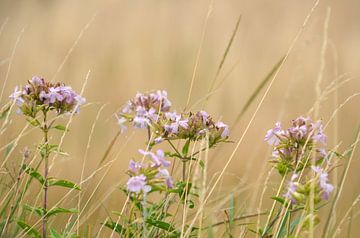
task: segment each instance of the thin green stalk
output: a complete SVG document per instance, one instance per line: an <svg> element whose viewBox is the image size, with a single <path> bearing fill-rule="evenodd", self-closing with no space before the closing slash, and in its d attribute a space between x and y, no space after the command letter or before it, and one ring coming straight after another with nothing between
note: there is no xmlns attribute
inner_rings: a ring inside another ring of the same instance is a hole
<svg viewBox="0 0 360 238"><path fill-rule="evenodd" d="M48 135L47 116L47 112L44 112L44 124L42 129L43 131L44 139L44 143L45 153L42 153L43 158L44 162L44 177L43 196L43 205L44 213L48 212L47 211L47 205L48 185L48 178L49 166L49 162L48 139ZM42 218L42 234L43 238L47 238L47 218L45 214Z"/></svg>
<svg viewBox="0 0 360 238"><path fill-rule="evenodd" d="M184 160L181 162L183 162L182 171L182 177L183 181L185 181L186 175L186 162L188 161Z"/></svg>

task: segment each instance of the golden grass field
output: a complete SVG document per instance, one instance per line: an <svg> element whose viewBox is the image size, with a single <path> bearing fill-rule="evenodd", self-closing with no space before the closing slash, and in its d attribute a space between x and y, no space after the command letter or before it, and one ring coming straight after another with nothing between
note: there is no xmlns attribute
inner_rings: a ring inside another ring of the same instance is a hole
<svg viewBox="0 0 360 238"><path fill-rule="evenodd" d="M167 90L174 107L179 111L185 107L193 79L193 86L190 96L190 104L193 110L203 109L232 126L230 138L236 143L222 145L210 155L209 180L217 176L229 158L240 138L244 137L222 179L211 198L206 213L215 220L223 219L222 209L226 208L227 200L222 199L231 193L235 194L238 212L252 213L257 211L265 180L272 166L268 162L271 153L269 147L263 140L266 131L278 120L287 126L291 119L308 113L317 100L317 84L322 93L332 82L336 85L335 89L320 102L319 117L326 123L331 119L326 130L329 150L338 145L341 152L353 142L360 122L360 14L360 0L339 1L321 0L311 13L315 1L276 0L272 1L216 0L181 1L157 0L130 1L114 0L51 0L28 0L24 1L0 0L0 84L4 91L0 101L3 106L16 85L23 84L34 75L65 82L78 91L84 86L84 94L88 103L82 110L80 115L74 117L62 147L69 153L70 157L57 157L53 161L49 174L79 182L84 160L85 164L84 178L90 175L96 170L105 151L118 129L114 113L138 91L142 92L157 89ZM121 210L126 197L115 187L126 182L126 171L129 160L137 155L137 151L143 144L145 133L131 130L120 136L102 168L83 185L81 193L83 204L91 198L80 221L94 229L106 218L107 210ZM336 216L342 217L360 193L360 152L356 150L336 211ZM238 123L234 123L246 101L274 66L284 55L288 57L281 67L264 100L260 101L268 85L263 89ZM0 137L0 147L4 146L19 135L27 121L13 113L11 121ZM204 99L215 76L220 62L240 14L241 20L231 48L227 56L216 83L220 85L206 102ZM32 131L23 136L12 153L11 158L20 157L22 149L26 146L33 150L42 137L38 132ZM273 172L269 177L261 211L271 205L272 201L269 197L276 192L279 176ZM352 224L349 237L358 237L360 220L358 206L354 206ZM67 191L53 188L50 192L50 204L59 200ZM77 194L67 200L64 204L76 204ZM347 224L342 227L341 237L347 237ZM260 106L252 122L250 121L260 102ZM344 160L338 174L345 166L348 160ZM54 136L52 140L59 141L61 136ZM306 26L302 25L308 15ZM67 215L60 218L66 222Z"/></svg>

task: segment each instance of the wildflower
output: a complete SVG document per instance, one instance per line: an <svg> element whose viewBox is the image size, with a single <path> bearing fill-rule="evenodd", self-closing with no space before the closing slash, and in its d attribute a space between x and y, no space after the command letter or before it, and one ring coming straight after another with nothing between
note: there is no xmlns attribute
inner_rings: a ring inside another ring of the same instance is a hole
<svg viewBox="0 0 360 238"><path fill-rule="evenodd" d="M139 193L142 191L145 193L149 192L151 189L152 188L148 185L147 184L146 180L146 176L142 174L141 175L132 177L128 180L127 185L127 187L130 192Z"/></svg>
<svg viewBox="0 0 360 238"><path fill-rule="evenodd" d="M17 86L16 86L13 93L8 97L15 101L16 105L20 107L23 105L24 101L23 97L22 99L21 97L23 93L21 90L17 90L20 88Z"/></svg>
<svg viewBox="0 0 360 238"><path fill-rule="evenodd" d="M132 160L130 160L129 166L129 170L136 174L139 173L140 169L144 167L141 163L136 162Z"/></svg>
<svg viewBox="0 0 360 238"><path fill-rule="evenodd" d="M203 123L204 123L205 126L208 119L208 115L206 111L200 111L199 114L201 115Z"/></svg>
<svg viewBox="0 0 360 238"><path fill-rule="evenodd" d="M161 149L157 150L156 154L152 152L148 151L145 151L141 149L138 151L145 156L149 156L153 159L152 167L158 166L156 167L162 166L166 167L170 166L171 162L165 159L165 155L163 151Z"/></svg>
<svg viewBox="0 0 360 238"><path fill-rule="evenodd" d="M124 117L128 122L132 121L135 128L145 129L151 126L151 122L157 121L160 113L169 111L171 104L167 97L167 92L158 90L158 91L145 94L137 93L134 99L128 101L122 110L119 117L122 120L118 123L122 125L124 124Z"/></svg>
<svg viewBox="0 0 360 238"><path fill-rule="evenodd" d="M274 128L267 131L265 139L269 144L273 146L272 156L276 159L272 161L277 164L278 171L283 175L292 171L302 169L303 166L310 167L308 166L312 163L307 161L313 151L318 154L314 157L317 160L322 159L326 157L326 149L320 146L326 143L326 136L323 132L321 121L313 122L311 119L300 116L292 121L291 126L283 131L279 122L276 123ZM316 142L321 142L320 144ZM284 171L288 172L283 173Z"/></svg>
<svg viewBox="0 0 360 238"><path fill-rule="evenodd" d="M333 191L334 187L332 184L328 183L328 173L318 166L312 166L311 168L315 173L318 178L319 176L319 185L322 191L322 197L324 200L328 200L331 192Z"/></svg>
<svg viewBox="0 0 360 238"><path fill-rule="evenodd" d="M229 133L229 129L228 125L224 124L224 123L220 121L215 124L215 125L217 129L222 130L221 134L221 138L223 138L223 139L228 137L230 132Z"/></svg>
<svg viewBox="0 0 360 238"><path fill-rule="evenodd" d="M30 79L30 83L31 83L35 86L43 86L44 84L44 79L41 79L41 78L37 76L33 76L31 80Z"/></svg>
<svg viewBox="0 0 360 238"><path fill-rule="evenodd" d="M321 121L317 121L316 123L312 123L312 125L314 129L315 130L316 130L315 134L312 136L314 137L312 137L315 142L319 142L318 141L324 145L326 144L326 136L323 132L323 127Z"/></svg>
<svg viewBox="0 0 360 238"><path fill-rule="evenodd" d="M157 176L158 177L163 177L165 180L166 184L168 188L173 188L174 186L172 178L169 173L167 169L159 169Z"/></svg>
<svg viewBox="0 0 360 238"><path fill-rule="evenodd" d="M173 188L173 180L166 167L170 166L170 162L165 159L165 153L159 149L154 153L149 151L139 150L139 152L152 160L147 163L145 159L141 162L135 162L134 160L130 160L128 173L131 177L128 181L127 186L129 191L132 192L138 193L142 192L146 193L150 191L153 185L160 189ZM165 183L166 187L162 186Z"/></svg>
<svg viewBox="0 0 360 238"><path fill-rule="evenodd" d="M298 174L294 173L296 174L293 174L290 181L289 181L286 193L284 195L285 198L289 199L292 203L296 203L296 198L293 196L296 191L298 186L296 182L294 181L298 178Z"/></svg>
<svg viewBox="0 0 360 238"><path fill-rule="evenodd" d="M171 104L167 97L166 91L159 91L143 94L138 92L133 99L128 101L121 111L118 117L118 123L122 132L126 129L125 124L127 122L132 123L133 128L148 129L155 135L151 145L158 144L165 140L188 139L194 141L203 139L207 134L209 137L209 144L212 146L219 142L226 141L229 135L229 127L223 122L214 122L207 112L203 111L199 111L195 113L190 112L186 113L176 113L176 111L170 111Z"/></svg>
<svg viewBox="0 0 360 238"><path fill-rule="evenodd" d="M24 86L22 91L18 90L18 87L16 87L14 93L9 96L15 101L21 112L30 117L35 117L38 111L49 111L54 110L59 114L74 112L79 113L79 107L84 104L86 100L81 96L76 93L71 87L67 86L60 82L55 84L48 82L41 78L35 76Z"/></svg>
<svg viewBox="0 0 360 238"><path fill-rule="evenodd" d="M272 129L268 130L265 136L265 141L269 142L267 143L274 146L275 146L279 144L280 142L279 135L280 135L282 131L280 122L278 122L274 125L276 126Z"/></svg>
<svg viewBox="0 0 360 238"><path fill-rule="evenodd" d="M133 119L134 125L134 127L137 128L142 129L147 128L148 125L150 125L150 122L148 118L139 116L137 116Z"/></svg>

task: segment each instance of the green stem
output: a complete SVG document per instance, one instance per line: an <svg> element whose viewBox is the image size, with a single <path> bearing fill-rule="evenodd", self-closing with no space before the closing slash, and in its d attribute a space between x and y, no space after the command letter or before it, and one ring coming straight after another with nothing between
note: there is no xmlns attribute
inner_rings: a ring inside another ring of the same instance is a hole
<svg viewBox="0 0 360 238"><path fill-rule="evenodd" d="M183 162L182 176L183 180L184 181L185 181L186 175L186 160L181 161Z"/></svg>
<svg viewBox="0 0 360 238"><path fill-rule="evenodd" d="M48 133L47 118L47 114L48 113L44 112L44 124L42 130L43 128L44 137L44 141L45 153L43 153L44 165L44 180L45 180L43 188L43 206L44 212L46 215L47 211L47 205L48 185L48 174L49 170L48 166L49 160L48 162L49 157L48 144ZM47 219L45 214L42 218L42 234L43 238L46 238L47 234Z"/></svg>
<svg viewBox="0 0 360 238"><path fill-rule="evenodd" d="M174 150L178 155L179 156L182 158L182 155L181 154L170 140L167 140L168 142Z"/></svg>

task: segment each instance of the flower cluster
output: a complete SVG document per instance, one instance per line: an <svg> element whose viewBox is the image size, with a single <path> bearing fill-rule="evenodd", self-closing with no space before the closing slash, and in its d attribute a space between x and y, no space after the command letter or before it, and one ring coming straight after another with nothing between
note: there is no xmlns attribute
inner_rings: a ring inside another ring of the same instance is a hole
<svg viewBox="0 0 360 238"><path fill-rule="evenodd" d="M274 128L267 131L265 139L269 144L273 146L273 162L275 162L280 173L284 174L291 171L300 171L304 166L308 167L310 165L309 160L311 156L311 153L315 152L317 161L323 160L327 154L325 148L321 147L326 144L326 136L323 132L323 129L321 121L313 122L310 118L299 117L292 121L292 126L286 129L282 129L280 122L276 123Z"/></svg>
<svg viewBox="0 0 360 238"><path fill-rule="evenodd" d="M193 112L178 114L175 112L168 112L163 115L158 121L159 122L153 124L154 132L157 136L155 139L155 144L163 140L188 139L195 141L204 138L207 134L209 137L209 143L214 144L221 141L225 141L229 135L229 129L227 125L220 121L214 122L212 118L204 111L198 111L200 112L192 113Z"/></svg>
<svg viewBox="0 0 360 238"><path fill-rule="evenodd" d="M137 162L130 160L128 173L130 177L127 183L127 187L128 191L136 194L143 193L147 193L151 191L151 189L156 187L159 190L165 190L169 188L173 188L173 183L172 178L169 173L167 169L170 165L170 161L166 160L165 155L163 151L159 149L156 153L148 151L140 150L139 151L145 158L143 159L151 159L146 162Z"/></svg>
<svg viewBox="0 0 360 238"><path fill-rule="evenodd" d="M309 178L304 178L305 182L301 183L299 178L299 174L294 173L291 178L290 182L288 184L287 190L284 197L290 200L292 204L306 204L307 199L310 197L311 189L313 189L314 193L314 204L316 204L323 200L328 200L330 195L334 188L334 186L328 182L328 173L318 166L310 166L314 174Z"/></svg>
<svg viewBox="0 0 360 238"><path fill-rule="evenodd" d="M272 156L273 156L272 162L276 164L277 171L282 175L292 174L284 196L285 198L290 200L292 204L301 204L305 205L309 198L312 189L314 193L313 200L315 204L323 200L327 200L334 188L328 181L328 173L321 166L325 165L327 169L329 164L327 157L327 153L324 147L326 143L326 136L323 131L323 127L321 121L313 122L310 118L298 117L292 121L292 126L286 129L282 129L280 122L276 123L274 128L267 131L265 139L273 148Z"/></svg>
<svg viewBox="0 0 360 238"><path fill-rule="evenodd" d="M176 113L176 111L170 111L171 103L168 99L166 91L158 91L145 94L137 93L134 99L130 100L121 111L118 118L118 122L122 133L126 130L126 123L129 122L136 128L147 128L153 132L155 136L154 143L156 144L166 140L183 139L198 140L203 138L208 134L210 143L214 144L221 141L225 141L229 135L229 127L224 123L220 121L214 122L210 116L205 111L201 111L194 113L190 112L186 113Z"/></svg>
<svg viewBox="0 0 360 238"><path fill-rule="evenodd" d="M80 105L85 104L85 99L78 94L70 87L66 86L62 83L55 83L48 82L41 78L34 76L21 90L17 86L14 91L9 97L14 100L16 104L19 108L18 112L21 112L25 115L35 118L37 113L40 111L44 111L55 110L59 115L65 113L73 112L75 110L78 114Z"/></svg>
<svg viewBox="0 0 360 238"><path fill-rule="evenodd" d="M128 101L126 105L123 108L119 118L118 117L118 122L123 133L126 129L125 123L128 121L133 123L134 128L142 128L142 129L146 128L150 125L152 121L156 121L158 116L162 112L166 112L170 110L171 104L167 97L167 92L158 90L158 91L145 94L137 93L134 99Z"/></svg>

